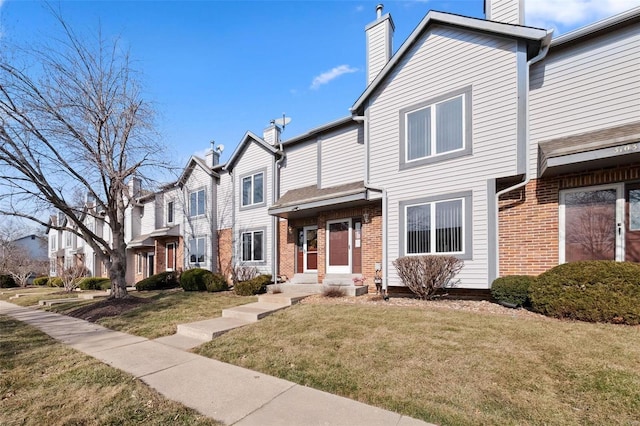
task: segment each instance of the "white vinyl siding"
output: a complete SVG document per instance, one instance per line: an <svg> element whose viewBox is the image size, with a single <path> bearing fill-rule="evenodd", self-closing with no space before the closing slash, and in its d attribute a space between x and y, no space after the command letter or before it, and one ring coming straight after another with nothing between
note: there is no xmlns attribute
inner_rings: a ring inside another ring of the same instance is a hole
<svg viewBox="0 0 640 426"><path fill-rule="evenodd" d="M354 124L325 135L321 135L319 143L321 144L320 151L320 187L325 188L334 186L364 180L364 151L362 125L361 123L354 122Z"/></svg>
<svg viewBox="0 0 640 426"><path fill-rule="evenodd" d="M227 229L232 227L232 213L233 201L231 176L227 173L221 171L217 193L217 220L219 229Z"/></svg>
<svg viewBox="0 0 640 426"><path fill-rule="evenodd" d="M533 66L531 72L530 95L530 115L531 140L529 160L533 177L537 177L538 143L570 135L585 133L636 122L640 116L640 79L638 79L638 69L640 62L640 33L634 25L611 34L607 34L576 44L562 48L552 48L544 61Z"/></svg>
<svg viewBox="0 0 640 426"><path fill-rule="evenodd" d="M316 138L305 142L298 143L290 147L285 145L286 159L280 171L280 195L284 194L291 189L318 184L318 158L317 156L318 150Z"/></svg>
<svg viewBox="0 0 640 426"><path fill-rule="evenodd" d="M487 194L487 181L517 174L518 90L517 70L518 58L516 41L463 30L433 25L406 53L379 89L372 94L367 112L369 119L370 185L387 189L388 207L388 263L382 267L387 271L390 286L402 285L392 263L404 250L404 237L398 225L404 219L400 204L421 198L452 198L446 195L463 192L471 194L465 202L465 220L471 225L465 229L464 267L456 278L460 288L489 288L489 241L488 216L490 198ZM469 106L470 116L464 121L470 123L472 153L442 161L435 161L425 166L398 168L402 162L401 151L400 111L466 88L472 98ZM465 246L468 239L470 246L468 253Z"/></svg>

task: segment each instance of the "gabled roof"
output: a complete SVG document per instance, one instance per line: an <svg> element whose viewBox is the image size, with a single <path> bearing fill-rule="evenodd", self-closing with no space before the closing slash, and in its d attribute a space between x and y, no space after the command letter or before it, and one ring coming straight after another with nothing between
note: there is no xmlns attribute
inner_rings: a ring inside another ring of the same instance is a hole
<svg viewBox="0 0 640 426"><path fill-rule="evenodd" d="M302 134L293 137L289 139L282 142L283 146L287 147L296 143L313 137L321 133L338 128L344 125L349 123L353 123L353 119L352 116L347 116L324 124L314 128Z"/></svg>
<svg viewBox="0 0 640 426"><path fill-rule="evenodd" d="M505 37L528 40L542 45L550 43L552 33L543 29L492 21L436 11L429 11L403 44L351 107L351 111L355 113L381 84L413 45L431 25L438 24Z"/></svg>
<svg viewBox="0 0 640 426"><path fill-rule="evenodd" d="M278 152L278 149L265 141L261 138L250 131L247 131L241 140L238 144L236 148L227 162L223 168L228 170L233 168L235 164L239 159L249 143L254 142L271 154L274 155Z"/></svg>
<svg viewBox="0 0 640 426"><path fill-rule="evenodd" d="M613 29L640 21L640 6L638 6L629 10L580 28L567 33L553 39L550 46L552 48L556 47L587 38L591 37L598 34L609 31Z"/></svg>
<svg viewBox="0 0 640 426"><path fill-rule="evenodd" d="M208 174L212 177L219 177L219 175L210 168L202 158L195 156L191 156L181 175L177 181L176 180L176 185L183 186L189 177L197 165L204 170Z"/></svg>

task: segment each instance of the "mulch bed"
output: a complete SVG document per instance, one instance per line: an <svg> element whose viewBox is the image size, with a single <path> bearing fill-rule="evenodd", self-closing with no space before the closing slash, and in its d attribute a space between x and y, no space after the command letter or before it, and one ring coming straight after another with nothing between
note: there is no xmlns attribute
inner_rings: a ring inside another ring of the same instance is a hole
<svg viewBox="0 0 640 426"><path fill-rule="evenodd" d="M101 318L115 316L119 315L145 304L152 303L153 300L146 298L142 298L131 296L129 296L123 299L107 299L88 305L80 307L67 313L66 315L92 322L95 322Z"/></svg>

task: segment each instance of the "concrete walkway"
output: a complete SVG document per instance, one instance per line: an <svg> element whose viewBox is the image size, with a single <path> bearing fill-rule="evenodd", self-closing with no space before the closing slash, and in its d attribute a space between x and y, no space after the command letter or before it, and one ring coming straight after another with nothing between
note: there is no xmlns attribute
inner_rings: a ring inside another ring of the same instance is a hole
<svg viewBox="0 0 640 426"><path fill-rule="evenodd" d="M369 425L391 425L400 426L429 425L425 422L270 376L193 354L159 342L110 330L96 324L65 316L40 310L21 307L0 300L0 314L5 314L35 327L63 343L137 377L166 397L192 408L207 416L231 425Z"/></svg>

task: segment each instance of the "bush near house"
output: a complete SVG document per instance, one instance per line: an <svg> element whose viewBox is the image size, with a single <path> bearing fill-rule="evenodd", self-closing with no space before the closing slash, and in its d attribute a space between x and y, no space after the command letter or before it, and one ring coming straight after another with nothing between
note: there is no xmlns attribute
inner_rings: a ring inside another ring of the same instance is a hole
<svg viewBox="0 0 640 426"><path fill-rule="evenodd" d="M146 278L136 283L135 287L137 291L156 290L167 289L179 287L180 283L175 272L168 271L159 273Z"/></svg>
<svg viewBox="0 0 640 426"><path fill-rule="evenodd" d="M51 277L47 280L47 284L45 284L49 287L62 287L64 286L63 281L60 277Z"/></svg>
<svg viewBox="0 0 640 426"><path fill-rule="evenodd" d="M640 265L628 262L602 261L582 261L559 265L540 275L530 287L530 299L533 310L548 316L594 322L622 323L632 325L640 324Z"/></svg>
<svg viewBox="0 0 640 426"><path fill-rule="evenodd" d="M41 276L43 277L38 277L34 279L33 284L37 286L48 286L48 282L50 279L50 277L46 276Z"/></svg>
<svg viewBox="0 0 640 426"><path fill-rule="evenodd" d="M213 274L212 272L206 269L198 268L194 268L192 269L188 269L183 272L180 278L180 284L185 291L207 291L206 283L207 277Z"/></svg>
<svg viewBox="0 0 640 426"><path fill-rule="evenodd" d="M109 278L95 277L85 277L78 282L78 287L82 290L107 290L111 288L111 282Z"/></svg>
<svg viewBox="0 0 640 426"><path fill-rule="evenodd" d="M245 281L240 282L235 285L234 288L235 293L241 296L249 296L259 294L266 292L266 286L272 282L272 276L267 274L268 275L260 275L252 279Z"/></svg>
<svg viewBox="0 0 640 426"><path fill-rule="evenodd" d="M17 287L18 285L15 281L13 277L10 275L0 275L0 288L10 288Z"/></svg>
<svg viewBox="0 0 640 426"><path fill-rule="evenodd" d="M498 278L493 281L491 288L491 294L498 302L503 302L517 306L529 306L529 289L532 283L535 281L536 277L523 275L513 275Z"/></svg>
<svg viewBox="0 0 640 426"><path fill-rule="evenodd" d="M218 273L211 273L211 275L205 275L205 284L207 292L214 292L225 291L229 289L228 283L223 275Z"/></svg>
<svg viewBox="0 0 640 426"><path fill-rule="evenodd" d="M406 256L396 259L393 263L397 270L399 276L405 285L415 294L422 299L432 299L437 290L448 285L455 275L460 271L463 266L463 261L453 256L421 255L419 256Z"/></svg>

